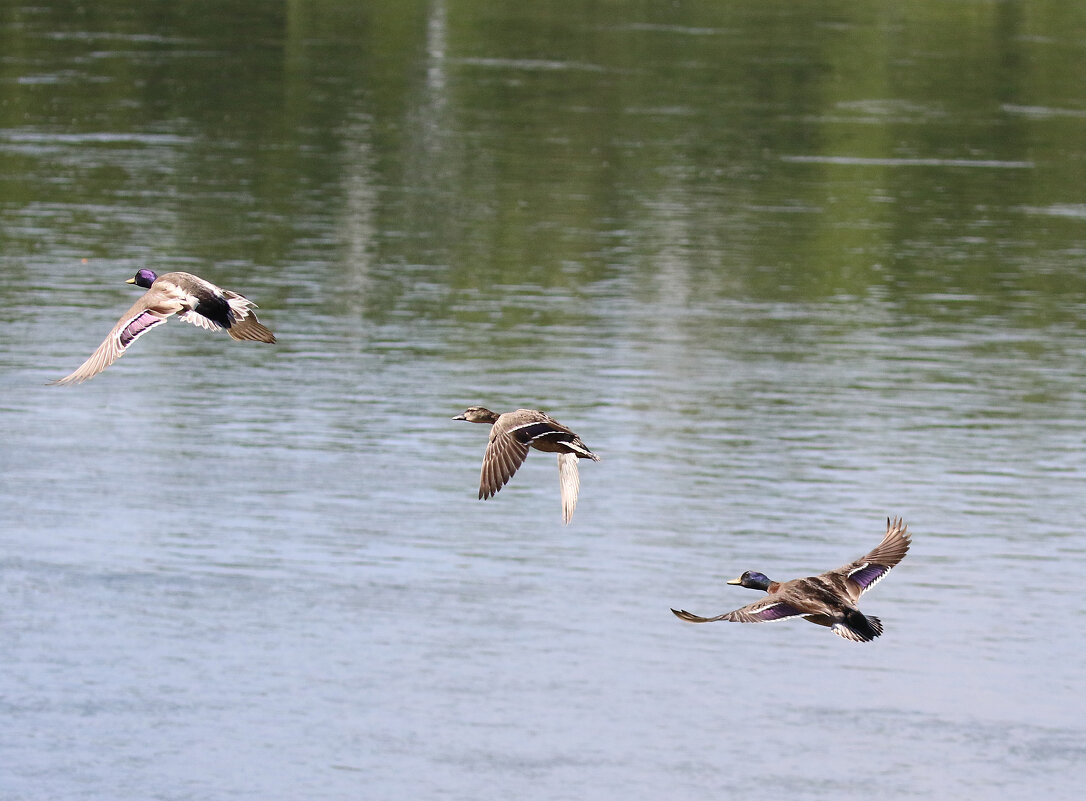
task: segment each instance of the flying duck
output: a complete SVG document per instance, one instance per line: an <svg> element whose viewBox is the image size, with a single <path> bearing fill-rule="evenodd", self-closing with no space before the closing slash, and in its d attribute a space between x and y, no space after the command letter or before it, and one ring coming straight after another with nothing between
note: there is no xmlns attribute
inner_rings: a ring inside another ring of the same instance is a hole
<svg viewBox="0 0 1086 801"><path fill-rule="evenodd" d="M906 556L911 541L905 523L900 518L887 521L887 532L881 543L864 557L841 567L816 576L796 579L781 583L771 580L762 573L749 571L726 583L768 592L767 597L734 611L708 618L698 616L684 610L671 610L679 619L696 623L723 621L751 623L775 621L801 617L815 624L830 627L834 634L856 642L868 642L882 634L883 628L879 618L863 614L857 607L858 599L876 584Z"/></svg>
<svg viewBox="0 0 1086 801"><path fill-rule="evenodd" d="M557 454L562 502L562 521L567 525L572 518L579 494L578 459L585 458L600 462L600 457L590 451L577 434L541 411L527 409L501 414L474 405L452 419L492 425L489 440L483 459L478 497L483 500L494 496L511 478L527 457L530 448Z"/></svg>
<svg viewBox="0 0 1086 801"><path fill-rule="evenodd" d="M127 282L144 288L148 291L124 314L95 352L74 372L52 383L62 385L80 383L100 373L123 355L134 341L149 330L176 314L180 320L210 330L225 328L233 339L272 343L276 341L274 334L258 321L251 309L256 305L237 293L224 289L187 272L171 272L158 276L150 269L141 269Z"/></svg>

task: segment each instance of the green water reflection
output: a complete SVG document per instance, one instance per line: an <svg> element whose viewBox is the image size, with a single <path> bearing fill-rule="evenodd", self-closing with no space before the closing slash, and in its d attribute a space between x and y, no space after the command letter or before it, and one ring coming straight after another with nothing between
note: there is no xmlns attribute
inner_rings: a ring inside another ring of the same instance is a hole
<svg viewBox="0 0 1086 801"><path fill-rule="evenodd" d="M1082 201L1086 107L1079 81L1086 65L1086 9L1059 3L786 3L582 4L263 2L153 4L115 1L98 3L6 4L0 12L0 227L6 271L44 259L54 271L86 271L77 259L236 264L273 273L300 264L361 294L348 302L378 316L403 295L405 283L427 281L458 290L518 284L578 291L618 275L633 276L644 299L651 300L661 274L680 273L692 296L801 300L837 297L918 299L945 294L970 296L999 312L1028 291L1043 309L1086 294L1081 270L1086 206ZM417 312L450 314L437 300Z"/></svg>

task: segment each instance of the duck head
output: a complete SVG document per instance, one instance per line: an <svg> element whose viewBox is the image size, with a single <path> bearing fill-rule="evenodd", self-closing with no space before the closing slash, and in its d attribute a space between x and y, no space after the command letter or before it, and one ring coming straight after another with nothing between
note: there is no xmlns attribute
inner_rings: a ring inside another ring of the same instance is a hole
<svg viewBox="0 0 1086 801"><path fill-rule="evenodd" d="M771 581L768 577L759 572L751 571L746 571L739 577L735 579L727 581L727 584L741 586L752 589L768 591Z"/></svg>
<svg viewBox="0 0 1086 801"><path fill-rule="evenodd" d="M142 268L138 270L133 278L127 280L125 283L134 284L143 288L150 288L157 277L156 273L148 269Z"/></svg>
<svg viewBox="0 0 1086 801"><path fill-rule="evenodd" d="M481 406L473 406L451 419L454 420L464 420L469 422L493 424L498 419L500 415Z"/></svg>

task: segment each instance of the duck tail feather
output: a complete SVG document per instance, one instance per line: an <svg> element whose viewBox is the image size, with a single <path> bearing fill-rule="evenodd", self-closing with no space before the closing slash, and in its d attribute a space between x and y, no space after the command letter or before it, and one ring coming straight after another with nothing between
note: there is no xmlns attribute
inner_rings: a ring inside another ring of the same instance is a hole
<svg viewBox="0 0 1086 801"><path fill-rule="evenodd" d="M839 636L855 642L869 642L882 634L883 630L881 621L878 617L865 615L857 610L848 613L843 621L839 621L832 626L832 631Z"/></svg>
<svg viewBox="0 0 1086 801"><path fill-rule="evenodd" d="M255 315L251 313L243 319L237 320L227 331L234 340L255 341L272 344L277 341L272 331L258 321Z"/></svg>

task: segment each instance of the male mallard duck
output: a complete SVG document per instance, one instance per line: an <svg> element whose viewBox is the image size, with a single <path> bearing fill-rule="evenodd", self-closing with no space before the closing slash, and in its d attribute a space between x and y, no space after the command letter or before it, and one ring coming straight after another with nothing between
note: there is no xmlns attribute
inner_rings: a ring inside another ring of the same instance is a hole
<svg viewBox="0 0 1086 801"><path fill-rule="evenodd" d="M495 495L511 478L526 458L530 447L541 451L557 453L562 501L562 518L565 525L572 519L579 493L578 459L583 458L600 461L600 457L591 452L574 432L541 411L527 409L501 414L474 405L452 419L491 424L489 442L483 458L479 492L479 499L487 499Z"/></svg>
<svg viewBox="0 0 1086 801"><path fill-rule="evenodd" d="M233 339L275 343L275 335L259 322L251 310L256 305L237 293L223 289L197 276L184 272L171 272L158 276L151 270L141 269L125 283L135 284L148 290L121 318L95 352L77 369L69 375L52 383L63 385L80 383L100 373L123 355L131 344L144 333L176 313L181 320L209 330L225 329Z"/></svg>
<svg viewBox="0 0 1086 801"><path fill-rule="evenodd" d="M903 521L887 519L887 532L881 543L863 558L817 576L791 580L783 583L772 581L761 573L749 571L726 583L766 591L768 597L731 612L709 618L701 617L685 611L672 609L673 613L683 620L697 623L719 621L757 623L801 617L813 623L830 627L836 635L858 642L868 642L881 634L883 629L879 618L865 615L855 606L861 595L877 583L904 558L910 545L910 536Z"/></svg>

